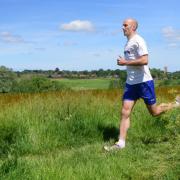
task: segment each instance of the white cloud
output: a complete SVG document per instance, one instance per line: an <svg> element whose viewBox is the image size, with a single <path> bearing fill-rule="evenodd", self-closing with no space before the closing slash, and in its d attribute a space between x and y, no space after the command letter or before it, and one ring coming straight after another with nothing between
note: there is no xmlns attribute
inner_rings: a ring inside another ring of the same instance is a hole
<svg viewBox="0 0 180 180"><path fill-rule="evenodd" d="M74 46L78 44L78 43L71 41L64 41L63 44L65 46Z"/></svg>
<svg viewBox="0 0 180 180"><path fill-rule="evenodd" d="M166 27L162 29L163 35L167 38L174 36L175 32L175 30L170 26L168 27Z"/></svg>
<svg viewBox="0 0 180 180"><path fill-rule="evenodd" d="M170 26L168 27L166 27L162 29L163 34L166 39L167 40L172 43L174 44L176 42L180 42L180 30L177 30Z"/></svg>
<svg viewBox="0 0 180 180"><path fill-rule="evenodd" d="M170 43L169 42L168 47L178 47L178 43Z"/></svg>
<svg viewBox="0 0 180 180"><path fill-rule="evenodd" d="M39 47L40 48L34 48L35 50L40 51L45 51L46 49L47 48L43 48Z"/></svg>
<svg viewBox="0 0 180 180"><path fill-rule="evenodd" d="M101 55L100 53L94 53L93 56L98 57L102 56Z"/></svg>
<svg viewBox="0 0 180 180"><path fill-rule="evenodd" d="M4 31L5 32L0 32L0 39L5 42L10 43L25 43L24 39L20 36L16 35L13 35L12 33Z"/></svg>
<svg viewBox="0 0 180 180"><path fill-rule="evenodd" d="M66 24L62 24L60 27L61 30L66 31L71 31L78 32L80 31L91 32L95 30L94 26L91 22L86 20L86 21L79 20L75 20L73 21L72 21Z"/></svg>

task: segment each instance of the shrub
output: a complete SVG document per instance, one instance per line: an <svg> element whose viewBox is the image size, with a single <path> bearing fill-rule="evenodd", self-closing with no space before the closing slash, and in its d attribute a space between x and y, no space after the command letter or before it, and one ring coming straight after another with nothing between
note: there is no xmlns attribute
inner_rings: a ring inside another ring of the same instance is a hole
<svg viewBox="0 0 180 180"><path fill-rule="evenodd" d="M12 92L40 92L55 91L65 89L67 89L67 87L63 84L56 81L51 81L50 79L43 77L34 77L30 79L25 79L21 80L18 82L16 82L16 83L12 89Z"/></svg>
<svg viewBox="0 0 180 180"><path fill-rule="evenodd" d="M159 84L159 86L173 86L180 85L180 80L179 79L177 80L168 79L166 80L162 80Z"/></svg>
<svg viewBox="0 0 180 180"><path fill-rule="evenodd" d="M125 86L125 80L119 79L114 79L112 80L111 80L109 85L109 89L113 89L122 88Z"/></svg>
<svg viewBox="0 0 180 180"><path fill-rule="evenodd" d="M0 66L0 93L5 93L10 92L15 82L15 80L17 76L16 75L12 70L7 68L3 66Z"/></svg>

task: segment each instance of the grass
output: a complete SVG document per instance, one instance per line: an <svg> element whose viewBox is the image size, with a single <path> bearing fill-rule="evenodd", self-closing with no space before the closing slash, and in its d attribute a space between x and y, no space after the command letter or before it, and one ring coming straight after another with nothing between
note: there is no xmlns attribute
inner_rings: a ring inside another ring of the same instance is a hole
<svg viewBox="0 0 180 180"><path fill-rule="evenodd" d="M154 118L149 115L143 102L139 101L135 107L131 119L131 127L128 132L127 147L121 151L116 153L105 153L102 148L105 144L112 144L117 138L118 134L119 116L119 112L121 108L121 99L122 91L116 90L88 90L84 91L70 91L35 94L28 94L0 95L0 106L1 104L0 114L0 179L68 179L80 180L87 179L103 179L107 180L132 179L180 179L180 160L179 156L180 152L180 113L179 109L175 109L158 118ZM157 96L159 102L172 100L180 91L178 87L174 88L161 88L157 89Z"/></svg>
<svg viewBox="0 0 180 180"><path fill-rule="evenodd" d="M56 80L62 83L75 90L79 90L94 89L108 89L110 84L111 79L105 79L101 78L103 79L98 78L100 79L58 79Z"/></svg>
<svg viewBox="0 0 180 180"><path fill-rule="evenodd" d="M74 90L85 90L102 89L108 89L112 88L111 86L111 82L112 84L113 80L117 80L118 82L118 79L111 78L107 78L89 79L67 79L63 78L65 79L56 79L54 80L59 82L66 87L70 88ZM159 87L163 86L164 87L170 86L172 88L176 86L177 88L179 85L178 80L155 80L155 87L159 88Z"/></svg>

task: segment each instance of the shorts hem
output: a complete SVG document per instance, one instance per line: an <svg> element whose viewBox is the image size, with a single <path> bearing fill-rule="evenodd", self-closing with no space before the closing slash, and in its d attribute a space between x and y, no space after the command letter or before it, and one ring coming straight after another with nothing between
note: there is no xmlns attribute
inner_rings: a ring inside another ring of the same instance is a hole
<svg viewBox="0 0 180 180"><path fill-rule="evenodd" d="M147 102L143 102L147 105L153 105L157 103L155 102L149 102L151 103Z"/></svg>
<svg viewBox="0 0 180 180"><path fill-rule="evenodd" d="M123 97L123 101L136 101L138 99L134 99L126 98L124 99Z"/></svg>

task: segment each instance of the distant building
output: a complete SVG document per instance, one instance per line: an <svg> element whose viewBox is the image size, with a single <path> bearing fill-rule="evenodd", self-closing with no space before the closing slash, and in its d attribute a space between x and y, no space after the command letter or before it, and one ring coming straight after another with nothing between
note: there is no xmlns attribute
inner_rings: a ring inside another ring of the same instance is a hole
<svg viewBox="0 0 180 180"><path fill-rule="evenodd" d="M164 68L164 78L167 79L169 77L167 75L168 71L168 67L166 65Z"/></svg>

